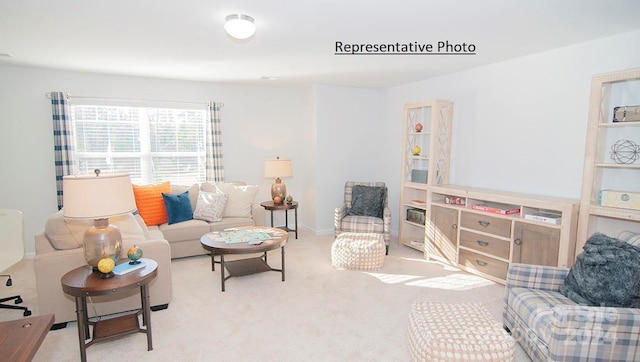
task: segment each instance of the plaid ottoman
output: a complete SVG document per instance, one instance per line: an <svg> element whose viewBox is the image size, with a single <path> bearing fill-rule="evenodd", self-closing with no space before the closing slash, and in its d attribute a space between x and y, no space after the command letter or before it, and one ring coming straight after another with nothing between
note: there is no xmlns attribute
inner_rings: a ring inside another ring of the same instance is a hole
<svg viewBox="0 0 640 362"><path fill-rule="evenodd" d="M346 232L338 235L332 245L331 251L332 255L332 264L336 269L345 270L379 270L383 265L385 257L386 247L383 235L374 233L360 233Z"/></svg>
<svg viewBox="0 0 640 362"><path fill-rule="evenodd" d="M502 327L500 323L494 320L480 303L459 303L419 302L412 305L409 319L408 334L408 343L411 357L413 361L514 361L514 340Z"/></svg>

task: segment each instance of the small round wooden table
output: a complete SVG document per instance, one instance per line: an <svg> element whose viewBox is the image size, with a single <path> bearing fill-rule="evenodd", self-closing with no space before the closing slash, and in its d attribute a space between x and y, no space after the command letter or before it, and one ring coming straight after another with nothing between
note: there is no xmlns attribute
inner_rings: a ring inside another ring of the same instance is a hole
<svg viewBox="0 0 640 362"><path fill-rule="evenodd" d="M272 201L266 201L259 204L266 210L270 211L271 227L275 227L274 225L273 210L283 210L285 214L285 225L277 227L288 232L295 231L295 238L298 239L298 225L297 214L298 202L294 201L289 204L285 202L281 204L276 204ZM290 229L288 223L288 210L294 210L294 223L295 229Z"/></svg>
<svg viewBox="0 0 640 362"><path fill-rule="evenodd" d="M215 263L221 263L221 288L223 293L225 290L225 281L231 277L248 275L268 271L274 271L281 272L283 283L285 280L285 252L284 248L288 239L287 233L275 228L246 226L233 229L236 230L247 230L264 231L273 237L255 245L245 242L227 243L222 235L217 232L208 233L202 236L200 240L203 248L207 250L211 251L211 259L212 271L215 271ZM279 248L281 248L281 269L275 269L268 265L267 260L267 251ZM260 252L263 256L237 260L226 261L224 256L228 254L255 254ZM229 271L229 275L225 277L225 268ZM220 261L215 260L216 255L220 255Z"/></svg>
<svg viewBox="0 0 640 362"><path fill-rule="evenodd" d="M149 284L157 275L157 263L153 260L144 258L140 260L148 264L144 267L123 275L119 275L106 279L102 279L99 274L93 271L91 266L86 265L75 269L65 274L61 280L62 288L65 293L75 297L81 360L86 362L86 348L99 341L117 336L135 333L145 333L147 337L148 351L153 350L150 313L149 290ZM117 317L93 322L89 321L86 297L116 294L136 287L140 288L142 308L138 311ZM138 316L142 314L143 324L147 328L140 328ZM89 332L89 325L93 325L93 337ZM123 258L119 263L126 262ZM91 338L89 342L85 341Z"/></svg>

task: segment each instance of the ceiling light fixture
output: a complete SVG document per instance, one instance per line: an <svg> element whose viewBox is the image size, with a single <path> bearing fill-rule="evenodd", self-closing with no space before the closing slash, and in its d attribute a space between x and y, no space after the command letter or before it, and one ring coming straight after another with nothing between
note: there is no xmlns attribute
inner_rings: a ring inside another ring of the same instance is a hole
<svg viewBox="0 0 640 362"><path fill-rule="evenodd" d="M242 40L249 38L255 34L256 28L254 21L254 19L250 16L242 14L231 14L233 15L228 15L225 19L224 29L231 37Z"/></svg>

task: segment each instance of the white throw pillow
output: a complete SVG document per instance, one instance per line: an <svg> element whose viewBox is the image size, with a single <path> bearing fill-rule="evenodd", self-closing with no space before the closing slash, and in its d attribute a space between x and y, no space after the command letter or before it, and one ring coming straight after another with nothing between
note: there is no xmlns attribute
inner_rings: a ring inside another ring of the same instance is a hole
<svg viewBox="0 0 640 362"><path fill-rule="evenodd" d="M83 245L83 238L85 230L93 225L93 220L87 219L70 219L64 218L62 209L47 219L45 227L45 234L53 247L57 250L66 250L78 248Z"/></svg>
<svg viewBox="0 0 640 362"><path fill-rule="evenodd" d="M83 239L85 230L92 226L95 222L91 219L78 219L64 218L62 210L48 218L45 228L45 234L54 248L58 250L65 250L78 248L83 246ZM135 216L131 214L119 216L109 218L109 223L117 227L121 233L123 244L123 256L126 251L125 246L133 243L140 242L145 240L144 232L136 220Z"/></svg>
<svg viewBox="0 0 640 362"><path fill-rule="evenodd" d="M202 191L210 192L227 193L228 197L227 203L222 217L227 217L252 218L252 208L253 202L258 191L258 185L239 185L236 183L223 183L204 183L201 187Z"/></svg>
<svg viewBox="0 0 640 362"><path fill-rule="evenodd" d="M222 220L223 213L228 199L228 194L224 193L215 193L200 191L193 216L193 218L210 222L218 222Z"/></svg>
<svg viewBox="0 0 640 362"><path fill-rule="evenodd" d="M171 194L179 194L183 193L186 191L190 192L189 193L189 197L192 210L196 210L195 209L197 202L199 190L199 186L198 184L194 184L190 186L175 185L171 184Z"/></svg>

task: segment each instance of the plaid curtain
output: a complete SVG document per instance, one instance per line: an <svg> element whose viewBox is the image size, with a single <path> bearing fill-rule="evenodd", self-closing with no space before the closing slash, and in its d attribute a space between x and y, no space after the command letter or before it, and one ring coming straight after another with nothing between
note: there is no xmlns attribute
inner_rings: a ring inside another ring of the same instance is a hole
<svg viewBox="0 0 640 362"><path fill-rule="evenodd" d="M52 111L54 145L57 197L58 209L61 209L63 205L63 176L72 174L75 166L75 162L73 158L73 129L71 123L71 116L69 104L67 97L63 92L50 92Z"/></svg>
<svg viewBox="0 0 640 362"><path fill-rule="evenodd" d="M217 102L208 102L208 115L209 121L207 122L206 135L206 181L211 182L220 182L224 181L224 172L222 146L221 133L221 119L220 115L221 103Z"/></svg>

